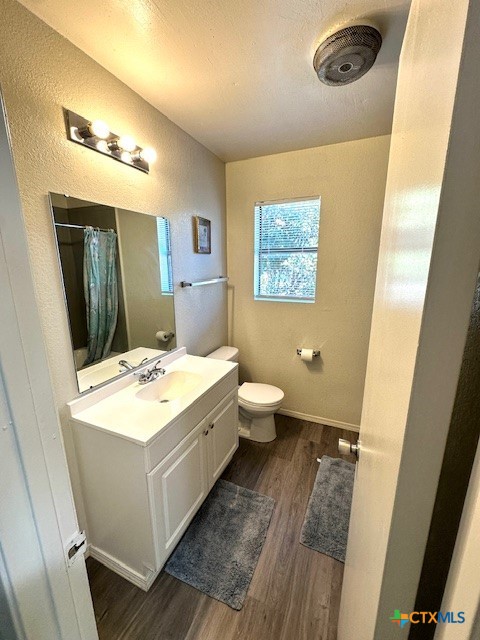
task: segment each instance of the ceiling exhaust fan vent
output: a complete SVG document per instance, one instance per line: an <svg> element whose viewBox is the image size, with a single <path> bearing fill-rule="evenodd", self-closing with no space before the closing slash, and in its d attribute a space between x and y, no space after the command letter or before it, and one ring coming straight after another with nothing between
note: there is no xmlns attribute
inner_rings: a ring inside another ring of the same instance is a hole
<svg viewBox="0 0 480 640"><path fill-rule="evenodd" d="M320 81L331 86L338 86L348 84L357 80L365 74L373 65L382 44L382 37L378 30L371 26L365 25L357 25L343 28L326 39L317 49L313 61L313 65Z"/></svg>

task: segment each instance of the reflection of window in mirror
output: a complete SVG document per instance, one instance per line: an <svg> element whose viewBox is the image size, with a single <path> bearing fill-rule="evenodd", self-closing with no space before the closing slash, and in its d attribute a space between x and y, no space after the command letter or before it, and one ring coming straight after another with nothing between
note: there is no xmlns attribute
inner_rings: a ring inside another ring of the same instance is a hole
<svg viewBox="0 0 480 640"><path fill-rule="evenodd" d="M160 268L161 290L162 295L173 295L173 281L172 268L171 247L170 230L168 220L157 216L157 232Z"/></svg>

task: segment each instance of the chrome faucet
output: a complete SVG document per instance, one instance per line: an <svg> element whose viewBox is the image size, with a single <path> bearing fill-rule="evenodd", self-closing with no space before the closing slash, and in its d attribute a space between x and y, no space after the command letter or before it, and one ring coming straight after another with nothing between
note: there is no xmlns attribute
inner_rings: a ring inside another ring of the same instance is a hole
<svg viewBox="0 0 480 640"><path fill-rule="evenodd" d="M140 365L133 365L131 364L127 361L123 359L118 362L118 363L121 368L122 366L124 371L129 370L136 368L136 366L140 366L145 363L148 359L146 356L139 364Z"/></svg>
<svg viewBox="0 0 480 640"><path fill-rule="evenodd" d="M146 384L155 380L160 376L165 374L166 372L164 368L157 366L161 364L161 361L157 361L157 362L151 369L147 369L137 375L139 375L138 383L142 385Z"/></svg>

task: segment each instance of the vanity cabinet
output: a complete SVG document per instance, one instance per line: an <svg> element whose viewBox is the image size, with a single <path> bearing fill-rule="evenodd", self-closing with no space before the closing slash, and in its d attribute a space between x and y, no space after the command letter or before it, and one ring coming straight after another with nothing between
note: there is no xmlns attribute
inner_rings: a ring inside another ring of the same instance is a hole
<svg viewBox="0 0 480 640"><path fill-rule="evenodd" d="M148 476L148 481L154 522L159 563L164 562L177 543L186 527L208 494L207 479L207 456L205 432L205 423L203 420L182 443L155 468Z"/></svg>
<svg viewBox="0 0 480 640"><path fill-rule="evenodd" d="M173 451L148 474L148 482L155 527L158 561L162 566L178 542L192 518L221 474L233 455L238 445L237 397L235 392L222 401Z"/></svg>
<svg viewBox="0 0 480 640"><path fill-rule="evenodd" d="M235 393L218 406L206 419L207 424L204 433L207 443L207 453L208 463L207 467L208 477L208 485L209 491L218 479L238 446L238 411L237 394Z"/></svg>
<svg viewBox="0 0 480 640"><path fill-rule="evenodd" d="M238 431L237 370L236 367L193 403L189 408L159 431L157 435L143 444L126 438L88 423L84 413L71 414L76 453L88 528L87 533L90 554L102 563L143 589L148 590L211 489L231 459L238 446Z"/></svg>

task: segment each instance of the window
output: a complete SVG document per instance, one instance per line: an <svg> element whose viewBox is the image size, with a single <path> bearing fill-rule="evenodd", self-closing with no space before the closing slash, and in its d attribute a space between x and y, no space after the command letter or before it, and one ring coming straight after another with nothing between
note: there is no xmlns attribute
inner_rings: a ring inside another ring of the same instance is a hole
<svg viewBox="0 0 480 640"><path fill-rule="evenodd" d="M320 197L273 202L259 202L255 204L255 235L254 298L258 300L276 300L304 302L315 302L315 297L320 207Z"/></svg>
<svg viewBox="0 0 480 640"><path fill-rule="evenodd" d="M171 247L169 221L165 218L157 217L157 233L159 256L160 269L161 291L162 295L173 295L173 279L172 270Z"/></svg>

